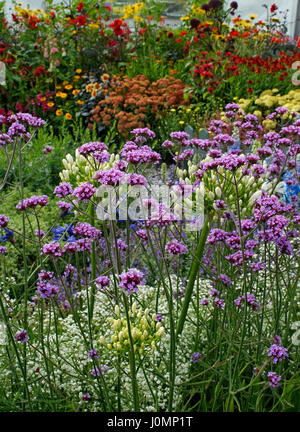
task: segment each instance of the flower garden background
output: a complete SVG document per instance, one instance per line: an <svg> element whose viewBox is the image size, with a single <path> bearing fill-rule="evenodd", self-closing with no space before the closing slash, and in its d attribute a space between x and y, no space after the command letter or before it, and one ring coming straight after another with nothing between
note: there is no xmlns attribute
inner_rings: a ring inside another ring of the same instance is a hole
<svg viewBox="0 0 300 432"><path fill-rule="evenodd" d="M4 15L4 2L0 2L0 62L3 75L0 91L0 411L197 412L283 412L300 410L299 344L300 340L299 289L299 177L300 93L297 68L300 64L300 39L288 37L283 1L265 8L265 21L257 20L256 11L245 20L239 18L237 1L225 6L221 0L186 1L186 13L175 28L166 24L164 4L149 0L119 8L102 1L70 1L68 6L47 0L45 10L31 10L16 2L11 18ZM113 191L117 218L99 217L98 208L108 190ZM154 195L152 185L169 187L167 196ZM195 213L195 203L202 201L201 214ZM125 218L118 209L125 206Z"/></svg>

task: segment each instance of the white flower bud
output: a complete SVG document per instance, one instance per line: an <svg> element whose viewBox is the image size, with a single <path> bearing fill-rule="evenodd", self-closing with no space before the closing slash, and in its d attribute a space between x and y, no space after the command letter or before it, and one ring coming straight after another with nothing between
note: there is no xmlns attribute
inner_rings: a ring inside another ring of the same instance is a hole
<svg viewBox="0 0 300 432"><path fill-rule="evenodd" d="M214 200L215 196L213 192L211 190L208 194L208 198L211 200Z"/></svg>
<svg viewBox="0 0 300 432"><path fill-rule="evenodd" d="M218 198L221 198L222 194L221 190L219 186L218 185L215 189L215 193Z"/></svg>
<svg viewBox="0 0 300 432"><path fill-rule="evenodd" d="M67 154L66 156L66 160L71 164L75 163L74 162L74 160L71 154Z"/></svg>

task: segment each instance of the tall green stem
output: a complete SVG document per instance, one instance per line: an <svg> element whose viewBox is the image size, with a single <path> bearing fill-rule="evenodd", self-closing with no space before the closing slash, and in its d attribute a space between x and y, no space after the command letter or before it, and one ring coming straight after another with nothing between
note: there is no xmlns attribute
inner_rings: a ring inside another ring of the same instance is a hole
<svg viewBox="0 0 300 432"><path fill-rule="evenodd" d="M191 265L188 284L181 312L177 326L176 337L180 335L183 329L192 295L193 290L196 277L199 271L201 262L204 252L206 240L209 233L209 222L207 217L204 222L204 223L198 243L195 255Z"/></svg>

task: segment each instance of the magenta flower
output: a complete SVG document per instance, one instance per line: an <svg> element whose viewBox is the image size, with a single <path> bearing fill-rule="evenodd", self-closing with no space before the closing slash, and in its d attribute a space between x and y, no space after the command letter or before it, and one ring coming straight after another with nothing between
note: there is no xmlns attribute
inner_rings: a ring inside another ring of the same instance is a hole
<svg viewBox="0 0 300 432"><path fill-rule="evenodd" d="M26 330L23 329L21 330L20 331L16 333L15 338L16 341L23 343L23 344L27 342L29 338L28 334Z"/></svg>
<svg viewBox="0 0 300 432"><path fill-rule="evenodd" d="M58 197L63 198L67 196L72 194L72 187L70 183L66 182L63 182L56 186L54 190L54 194Z"/></svg>
<svg viewBox="0 0 300 432"><path fill-rule="evenodd" d="M62 252L60 248L60 244L56 242L51 242L49 243L44 245L42 249L42 254L47 255L52 255L56 257L58 257L62 256Z"/></svg>
<svg viewBox="0 0 300 432"><path fill-rule="evenodd" d="M128 271L121 274L120 276L121 282L120 280L120 285L121 289L125 291L130 295L133 291L137 292L138 290L138 286L141 284L143 275L141 272L135 269L129 269Z"/></svg>
<svg viewBox="0 0 300 432"><path fill-rule="evenodd" d="M101 276L97 278L96 279L96 283L98 287L100 290L104 290L110 285L110 281L108 277L106 276Z"/></svg>
<svg viewBox="0 0 300 432"><path fill-rule="evenodd" d="M100 231L88 223L86 222L82 223L78 222L73 230L74 235L80 235L89 238L93 239L97 238L101 235L101 231Z"/></svg>
<svg viewBox="0 0 300 432"><path fill-rule="evenodd" d="M6 215L2 214L0 214L0 228L5 228L8 224L9 219Z"/></svg>
<svg viewBox="0 0 300 432"><path fill-rule="evenodd" d="M17 205L16 208L21 211L28 209L34 208L38 206L38 205L42 207L47 206L49 203L48 199L49 200L48 196L45 195L41 196L33 196L20 201Z"/></svg>
<svg viewBox="0 0 300 432"><path fill-rule="evenodd" d="M281 361L288 357L288 353L286 348L277 344L273 344L270 348L269 350L268 357L273 357L273 363L275 364L279 362L277 361Z"/></svg>
<svg viewBox="0 0 300 432"><path fill-rule="evenodd" d="M115 168L111 168L103 171L97 171L93 177L93 179L97 180L101 184L114 186L117 185L124 176L124 172L121 171Z"/></svg>
<svg viewBox="0 0 300 432"><path fill-rule="evenodd" d="M282 377L277 375L275 372L268 372L268 382L271 387L276 388L274 387L279 387L279 381L280 381Z"/></svg>
<svg viewBox="0 0 300 432"><path fill-rule="evenodd" d="M78 201L82 201L85 203L93 196L96 191L96 187L95 189L89 182L86 182L76 187L73 192L73 196L77 197Z"/></svg>
<svg viewBox="0 0 300 432"><path fill-rule="evenodd" d="M172 239L174 240L167 242L165 249L167 251L172 255L178 255L186 253L188 250L187 246L186 246L177 240L176 239Z"/></svg>

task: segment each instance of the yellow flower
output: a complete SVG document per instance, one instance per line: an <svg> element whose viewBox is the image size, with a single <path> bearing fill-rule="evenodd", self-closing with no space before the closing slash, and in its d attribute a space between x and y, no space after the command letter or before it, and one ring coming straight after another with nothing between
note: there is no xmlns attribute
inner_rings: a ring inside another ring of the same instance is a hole
<svg viewBox="0 0 300 432"><path fill-rule="evenodd" d="M56 89L61 89L62 88L59 84L58 86L57 84Z"/></svg>
<svg viewBox="0 0 300 432"><path fill-rule="evenodd" d="M54 102L48 102L47 105L49 107L53 107L54 106Z"/></svg>
<svg viewBox="0 0 300 432"><path fill-rule="evenodd" d="M75 75L74 78L74 80L79 80L81 78L80 75Z"/></svg>
<svg viewBox="0 0 300 432"><path fill-rule="evenodd" d="M267 119L262 122L262 123L266 128L268 130L274 130L276 127L277 123L274 121Z"/></svg>
<svg viewBox="0 0 300 432"><path fill-rule="evenodd" d="M67 97L67 93L61 92L60 93L60 97L64 99Z"/></svg>
<svg viewBox="0 0 300 432"><path fill-rule="evenodd" d="M70 84L69 84L65 86L66 91L67 90L70 90L74 87Z"/></svg>
<svg viewBox="0 0 300 432"><path fill-rule="evenodd" d="M75 89L72 91L72 93L75 97L80 91L81 90Z"/></svg>
<svg viewBox="0 0 300 432"><path fill-rule="evenodd" d="M96 30L99 29L99 25L95 23L90 23L89 26L89 28Z"/></svg>
<svg viewBox="0 0 300 432"><path fill-rule="evenodd" d="M133 18L134 20L134 21L138 22L142 22L143 20L140 16L136 15L135 14Z"/></svg>
<svg viewBox="0 0 300 432"><path fill-rule="evenodd" d="M66 113L65 116L65 117L67 120L71 120L72 119L72 115L70 113Z"/></svg>
<svg viewBox="0 0 300 432"><path fill-rule="evenodd" d="M82 100L78 100L77 103L81 105L85 104L84 103L84 101Z"/></svg>
<svg viewBox="0 0 300 432"><path fill-rule="evenodd" d="M42 102L46 101L47 98L45 97L43 97L39 100Z"/></svg>
<svg viewBox="0 0 300 432"><path fill-rule="evenodd" d="M63 115L63 111L59 109L57 110L56 111L56 116L62 116Z"/></svg>
<svg viewBox="0 0 300 432"><path fill-rule="evenodd" d="M76 72L78 74L80 74L82 71L82 69L76 69L75 73Z"/></svg>
<svg viewBox="0 0 300 432"><path fill-rule="evenodd" d="M258 110L255 110L253 114L260 119L261 117L262 119L262 112Z"/></svg>
<svg viewBox="0 0 300 432"><path fill-rule="evenodd" d="M253 19L257 18L257 15L253 14L252 14L247 15L251 18L249 19Z"/></svg>
<svg viewBox="0 0 300 432"><path fill-rule="evenodd" d="M108 81L109 79L109 75L105 73L103 75L102 73L101 80L104 81Z"/></svg>

